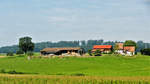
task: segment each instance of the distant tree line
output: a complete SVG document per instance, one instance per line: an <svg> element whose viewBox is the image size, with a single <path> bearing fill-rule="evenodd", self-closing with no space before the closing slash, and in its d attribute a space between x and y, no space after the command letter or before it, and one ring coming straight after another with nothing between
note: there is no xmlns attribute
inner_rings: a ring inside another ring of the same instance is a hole
<svg viewBox="0 0 150 84"><path fill-rule="evenodd" d="M62 47L79 47L83 48L87 53L88 51L88 50L92 49L93 45L110 45L114 46L118 41L107 41L103 42L105 41L101 39L102 40L92 40L84 41L86 40L78 41L67 41L51 42L47 42L35 43L34 48L34 52L40 52L40 50L42 50L43 48L47 48ZM16 53L19 49L19 45L14 45L12 46L1 47L0 49L0 53L6 53L11 52ZM138 41L137 44L137 50L135 51L139 52L143 49L148 48L150 48L150 43L145 43L142 41Z"/></svg>

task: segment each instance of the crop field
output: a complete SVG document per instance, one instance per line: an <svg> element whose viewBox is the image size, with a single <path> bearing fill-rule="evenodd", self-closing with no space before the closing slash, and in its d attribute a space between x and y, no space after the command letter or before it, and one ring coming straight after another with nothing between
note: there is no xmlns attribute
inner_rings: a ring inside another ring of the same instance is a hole
<svg viewBox="0 0 150 84"><path fill-rule="evenodd" d="M78 76L44 76L28 75L0 75L0 84L150 84L150 77L104 77L88 76L80 76L82 77Z"/></svg>

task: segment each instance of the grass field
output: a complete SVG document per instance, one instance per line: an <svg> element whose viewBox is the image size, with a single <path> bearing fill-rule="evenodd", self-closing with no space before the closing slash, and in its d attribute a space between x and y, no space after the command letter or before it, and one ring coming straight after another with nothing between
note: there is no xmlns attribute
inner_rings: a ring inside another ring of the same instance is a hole
<svg viewBox="0 0 150 84"><path fill-rule="evenodd" d="M52 58L34 58L28 61L26 56L17 56L17 55L10 57L5 56L1 55L0 62L0 84L150 84L150 57L148 56L139 55L131 57L112 55L104 55L100 57L72 57L58 58L60 57ZM35 56L39 55L37 52Z"/></svg>
<svg viewBox="0 0 150 84"><path fill-rule="evenodd" d="M150 57L148 56L140 56L140 55L132 57L127 57L110 55L106 55L101 57L83 58L72 57L60 58L36 58L29 60L28 61L26 57L12 57L0 58L0 72L13 72L13 71L24 74L28 74L47 75L59 75L78 76L150 76Z"/></svg>

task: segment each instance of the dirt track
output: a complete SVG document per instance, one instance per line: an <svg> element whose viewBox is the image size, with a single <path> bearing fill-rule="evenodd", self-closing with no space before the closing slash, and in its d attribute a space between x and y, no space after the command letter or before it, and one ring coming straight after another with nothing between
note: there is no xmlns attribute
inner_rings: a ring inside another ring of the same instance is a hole
<svg viewBox="0 0 150 84"><path fill-rule="evenodd" d="M0 58L5 58L7 56L0 56Z"/></svg>

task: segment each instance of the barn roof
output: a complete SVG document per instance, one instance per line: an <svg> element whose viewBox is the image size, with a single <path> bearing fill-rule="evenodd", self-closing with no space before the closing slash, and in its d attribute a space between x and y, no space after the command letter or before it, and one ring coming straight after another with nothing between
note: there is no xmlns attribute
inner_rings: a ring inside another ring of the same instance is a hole
<svg viewBox="0 0 150 84"><path fill-rule="evenodd" d="M43 52L56 52L64 50L80 50L82 48L76 47L70 47L66 48L45 48L42 50L40 51Z"/></svg>
<svg viewBox="0 0 150 84"><path fill-rule="evenodd" d="M94 44L93 49L111 49L112 47L112 45L95 45Z"/></svg>
<svg viewBox="0 0 150 84"><path fill-rule="evenodd" d="M121 50L123 50L124 46L124 44L122 43L116 43L117 46L118 44L118 49Z"/></svg>
<svg viewBox="0 0 150 84"><path fill-rule="evenodd" d="M135 52L136 49L135 46L125 46L124 49L125 51L134 52Z"/></svg>

